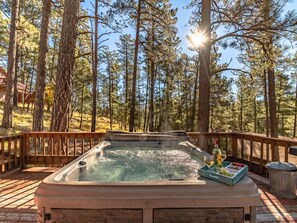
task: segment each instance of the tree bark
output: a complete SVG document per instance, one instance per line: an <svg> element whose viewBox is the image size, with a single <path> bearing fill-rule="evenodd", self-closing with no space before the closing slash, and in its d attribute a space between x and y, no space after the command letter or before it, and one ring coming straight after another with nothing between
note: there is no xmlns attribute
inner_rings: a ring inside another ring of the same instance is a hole
<svg viewBox="0 0 297 223"><path fill-rule="evenodd" d="M166 62L166 67L165 90L165 106L163 106L160 108L162 113L164 117L164 121L161 123L159 124L162 126L161 129L166 131L170 130L170 120L171 106L171 102L170 97L171 99L172 83L172 76L170 75L170 71L169 62Z"/></svg>
<svg viewBox="0 0 297 223"><path fill-rule="evenodd" d="M294 122L293 135L294 139L296 137L296 133L297 117L297 79L294 81L296 82L295 85L295 101L294 116Z"/></svg>
<svg viewBox="0 0 297 223"><path fill-rule="evenodd" d="M239 127L240 131L243 131L243 96L241 91L240 96L240 113L239 122L240 120Z"/></svg>
<svg viewBox="0 0 297 223"><path fill-rule="evenodd" d="M44 116L44 108L46 77L46 70L48 50L49 27L49 23L51 14L51 0L44 0L43 3L42 15L41 28L40 36L39 49L37 69L37 74L35 88L34 110L33 113L33 122L32 131L42 131L44 128L43 124Z"/></svg>
<svg viewBox="0 0 297 223"><path fill-rule="evenodd" d="M144 120L143 129L144 132L147 132L148 120L147 110L148 106L148 102L149 88L149 73L147 73L146 89L145 98L144 116ZM149 67L148 68L149 70Z"/></svg>
<svg viewBox="0 0 297 223"><path fill-rule="evenodd" d="M94 45L93 66L92 85L92 115L91 128L91 132L95 132L96 128L97 107L97 86L98 66L98 0L95 0L95 22Z"/></svg>
<svg viewBox="0 0 297 223"><path fill-rule="evenodd" d="M31 72L30 82L29 87L29 94L33 93L32 92L33 86L34 74L35 73ZM30 108L31 102L32 101L28 100L27 107L27 112L29 112ZM33 102L31 107L32 109L33 104Z"/></svg>
<svg viewBox="0 0 297 223"><path fill-rule="evenodd" d="M19 49L18 51L19 45L17 44L16 48L16 52L15 69L15 74L14 85L13 102L13 106L16 110L18 107L18 86L17 88L18 82L18 69L19 53Z"/></svg>
<svg viewBox="0 0 297 223"><path fill-rule="evenodd" d="M199 61L197 61L197 68L195 76L194 91L192 107L191 111L190 126L190 130L193 131L194 131L194 125L196 112L197 92L199 76Z"/></svg>
<svg viewBox="0 0 297 223"><path fill-rule="evenodd" d="M269 57L266 62L267 66L268 86L268 95L269 109L270 131L271 137L278 138L278 126L277 113L277 109L275 89L275 74L274 69L275 65L271 58L273 58L273 47L274 43L273 36L270 32L266 37L265 42L266 40L266 48L268 49ZM265 11L264 18L268 21L267 28L271 28L272 24L270 19L271 15L270 14L272 5L271 1L267 0L265 2ZM272 160L275 161L279 160L279 153L278 148L276 145L275 148L272 148Z"/></svg>
<svg viewBox="0 0 297 223"><path fill-rule="evenodd" d="M188 105L189 99L188 101L190 92L188 91L189 85L188 87L189 82L188 73L187 68L186 70L185 68L184 74L185 90L184 101L185 105L184 109L185 113L185 130L188 131L189 131L189 110L190 110ZM189 66L189 60L186 60L186 68Z"/></svg>
<svg viewBox="0 0 297 223"><path fill-rule="evenodd" d="M128 52L128 43L125 43L125 102L124 119L124 128L126 131L127 125L128 109L128 99L129 91L128 93L129 87L129 73L128 69L129 65Z"/></svg>
<svg viewBox="0 0 297 223"><path fill-rule="evenodd" d="M257 131L257 100L255 95L253 100L254 102L254 106L253 111L254 109L254 133L258 132Z"/></svg>
<svg viewBox="0 0 297 223"><path fill-rule="evenodd" d="M206 40L204 44L200 46L199 63L199 72L200 76L199 81L199 86L198 119L198 132L208 132L209 126L209 111L210 89L210 59L211 41L210 37L211 27L210 23L211 7L211 0L202 0L202 11L201 20L200 31L204 33ZM202 138L199 145L202 149L207 149L207 143L206 138Z"/></svg>
<svg viewBox="0 0 297 223"><path fill-rule="evenodd" d="M77 33L77 28L78 18L77 16L79 9L80 0L65 0L64 12L63 19L61 37L59 52L58 66L57 70L56 85L54 96L54 102L51 125L51 131L59 131L63 132L67 131L68 121L68 117L70 113L71 101L72 81L74 69L75 55L75 48Z"/></svg>
<svg viewBox="0 0 297 223"><path fill-rule="evenodd" d="M13 95L14 89L13 84L15 77L16 55L16 51L17 29L16 30L17 23L17 19L19 8L19 0L13 0L12 3L11 23L10 24L10 38L8 52L8 59L7 80L5 98L3 117L2 123L2 127L8 129L12 128L12 120L13 100Z"/></svg>
<svg viewBox="0 0 297 223"><path fill-rule="evenodd" d="M79 127L80 129L82 128L83 116L84 110L83 112L84 104L84 88L85 86L83 82L81 93L81 98L80 107L81 105L80 110L80 123Z"/></svg>
<svg viewBox="0 0 297 223"><path fill-rule="evenodd" d="M275 85L275 80L274 69L268 68L268 89L269 107L270 121L271 137L278 138L278 123L276 109L276 104ZM279 160L279 155L278 150L277 152L275 147L275 150L273 147L273 161L275 161Z"/></svg>
<svg viewBox="0 0 297 223"><path fill-rule="evenodd" d="M154 68L155 66L154 61L151 61L150 68L151 68L150 71L151 75L150 82L150 94L149 111L149 131L152 132L154 131L154 97L155 79L155 73Z"/></svg>
<svg viewBox="0 0 297 223"><path fill-rule="evenodd" d="M129 132L133 132L134 131L135 119L135 114L136 96L136 88L137 70L138 56L139 40L140 24L141 8L142 0L138 0L137 18L136 27L135 47L134 56L133 75L132 80L132 89L131 100L130 109L129 128Z"/></svg>
<svg viewBox="0 0 297 223"><path fill-rule="evenodd" d="M267 74L266 69L264 69L263 78L264 76L263 80L264 90L264 96L265 112L265 118L266 116L265 122L266 132L266 136L269 137L270 133L270 129L269 112L268 107L269 107L268 103L267 88Z"/></svg>
<svg viewBox="0 0 297 223"><path fill-rule="evenodd" d="M112 130L113 122L113 99L112 101L113 93L113 83L112 78L113 80L111 68L112 64L112 61L109 60L112 58L108 57L108 63L107 61L108 71L108 98L109 110L110 126L110 130Z"/></svg>

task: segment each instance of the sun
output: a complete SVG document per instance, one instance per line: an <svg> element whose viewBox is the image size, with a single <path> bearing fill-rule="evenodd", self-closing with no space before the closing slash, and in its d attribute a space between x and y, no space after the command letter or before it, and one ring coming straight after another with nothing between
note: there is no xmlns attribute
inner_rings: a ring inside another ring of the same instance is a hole
<svg viewBox="0 0 297 223"><path fill-rule="evenodd" d="M203 32L197 32L193 33L191 36L190 34L190 39L192 45L193 43L193 46L198 47L206 43L207 39L207 38Z"/></svg>

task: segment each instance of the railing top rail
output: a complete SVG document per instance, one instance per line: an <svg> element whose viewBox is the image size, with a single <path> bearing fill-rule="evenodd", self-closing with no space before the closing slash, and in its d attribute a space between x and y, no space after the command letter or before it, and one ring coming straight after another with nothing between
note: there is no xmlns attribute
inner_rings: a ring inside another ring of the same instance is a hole
<svg viewBox="0 0 297 223"><path fill-rule="evenodd" d="M188 132L189 137L190 136L199 135L215 136L224 135L235 136L238 138L253 138L253 140L260 140L269 141L273 141L277 143L286 143L293 144L297 145L297 139L291 139L277 138L264 136L255 134L247 133L229 132Z"/></svg>
<svg viewBox="0 0 297 223"><path fill-rule="evenodd" d="M22 134L12 134L14 135L0 136L0 140L4 140L13 138L17 138L18 139L22 137L24 135Z"/></svg>
<svg viewBox="0 0 297 223"><path fill-rule="evenodd" d="M232 132L187 132L188 135L228 135L232 136L235 134Z"/></svg>
<svg viewBox="0 0 297 223"><path fill-rule="evenodd" d="M41 131L39 132L24 132L23 135L103 135L107 133L103 132L51 132Z"/></svg>

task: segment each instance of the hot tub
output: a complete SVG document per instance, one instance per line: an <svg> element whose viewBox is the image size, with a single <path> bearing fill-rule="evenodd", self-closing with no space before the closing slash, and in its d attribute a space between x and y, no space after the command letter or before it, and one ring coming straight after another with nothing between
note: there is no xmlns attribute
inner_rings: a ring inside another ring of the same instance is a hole
<svg viewBox="0 0 297 223"><path fill-rule="evenodd" d="M203 164L203 157L209 155L190 143L185 135L177 134L146 134L110 133L105 140L75 160L44 179L35 192L35 203L38 208L39 222L69 222L74 223L78 222L131 223L153 223L227 222L256 222L255 211L260 204L259 194L256 186L252 180L245 176L236 186L230 186L199 177L196 172Z"/></svg>

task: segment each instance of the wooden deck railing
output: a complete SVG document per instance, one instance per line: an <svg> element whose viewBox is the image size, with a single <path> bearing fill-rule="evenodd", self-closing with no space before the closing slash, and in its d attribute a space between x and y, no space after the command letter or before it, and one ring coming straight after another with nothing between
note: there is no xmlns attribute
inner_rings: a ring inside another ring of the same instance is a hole
<svg viewBox="0 0 297 223"><path fill-rule="evenodd" d="M32 132L28 133L23 133L23 140L24 148L23 155L24 153L23 159L24 159L23 163L27 165L32 165L36 166L40 165L53 166L61 166L66 164L87 151L101 141L105 134L100 132L95 133L73 132Z"/></svg>
<svg viewBox="0 0 297 223"><path fill-rule="evenodd" d="M289 155L289 146L297 146L297 140L289 139L276 138L272 138L254 134L248 134L228 132L214 133L205 133L189 132L188 134L191 139L193 143L197 144L200 139L204 137L207 138L208 146L207 150L210 151L215 140L217 140L220 148L226 150L228 155L229 160L235 161L239 161L249 165L249 170L264 175L266 174L265 164L274 160L275 160L273 150L278 150L279 154L279 161L290 162L297 164L297 160L296 156Z"/></svg>
<svg viewBox="0 0 297 223"><path fill-rule="evenodd" d="M105 134L101 132L97 133L69 132L30 132L12 136L0 137L0 163L1 165L0 174L19 167L23 168L30 166L63 166L90 149L104 138ZM215 140L217 140L221 149L226 150L228 155L228 159L234 161L239 161L248 164L251 172L252 171L265 175L266 171L265 164L275 159L271 150L278 149L280 156L280 161L297 163L297 157L289 155L288 151L290 146L297 146L297 140L293 140L277 138L271 138L259 135L228 132L212 133L188 132L191 142L197 145L201 138L207 138L207 146L206 150L210 151Z"/></svg>
<svg viewBox="0 0 297 223"><path fill-rule="evenodd" d="M4 173L20 167L21 165L21 161L20 156L21 158L22 139L22 135L14 135L12 136L4 136L0 137L0 165L1 163L0 171L0 175Z"/></svg>

